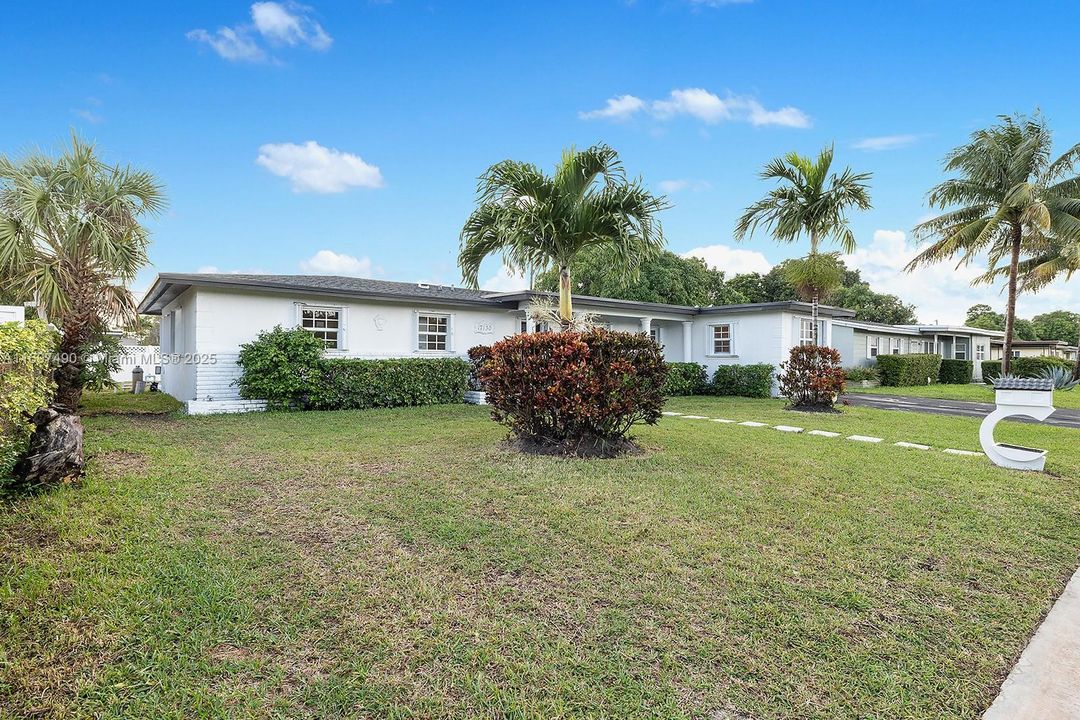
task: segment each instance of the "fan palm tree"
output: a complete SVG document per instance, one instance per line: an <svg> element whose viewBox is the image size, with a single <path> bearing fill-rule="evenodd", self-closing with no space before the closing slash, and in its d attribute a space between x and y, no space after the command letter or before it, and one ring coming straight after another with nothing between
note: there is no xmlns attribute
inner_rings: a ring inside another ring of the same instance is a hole
<svg viewBox="0 0 1080 720"><path fill-rule="evenodd" d="M1080 179L1074 173L1074 166L1080 155L1080 143L1051 162L1052 135L1043 118L1037 114L1030 118L1001 116L999 124L973 133L968 144L958 147L946 157L945 170L959 174L935 187L929 194L929 204L946 212L915 227L915 236L933 242L907 265L907 271L959 256L961 266L986 253L990 270L975 281L986 282L1007 274L1006 322L1002 372L1009 373L1016 321L1015 314L1017 295L1021 288L1021 258L1026 255L1043 258L1050 247L1070 247L1080 239ZM1063 265L1050 254L1046 261L1029 264L1030 290L1058 275Z"/></svg>
<svg viewBox="0 0 1080 720"><path fill-rule="evenodd" d="M566 150L552 177L534 165L507 159L490 167L478 182L478 205L463 226L458 260L465 283L477 288L481 262L490 255L500 252L507 267L520 272L559 268L559 313L564 329L572 325L571 270L575 258L584 248L599 247L611 256L611 272L628 279L635 277L641 265L662 250L665 242L656 214L668 206L664 197L651 195L638 180L628 182L615 150L602 144L580 151Z"/></svg>
<svg viewBox="0 0 1080 720"><path fill-rule="evenodd" d="M55 401L75 411L81 396L82 350L96 331L109 323L129 323L136 317L134 300L126 285L148 261L149 232L139 223L141 217L158 213L166 205L161 185L148 173L127 167L108 166L98 157L94 146L72 137L71 145L57 159L34 153L19 161L0 155L0 284L20 296L35 298L40 313L62 329Z"/></svg>
<svg viewBox="0 0 1080 720"><path fill-rule="evenodd" d="M791 152L769 162L760 174L761 179L778 181L778 185L763 198L747 208L737 223L734 237L740 242L752 236L761 225L780 243L796 243L804 236L810 241L810 253L800 261L790 263L789 279L796 287L801 297L813 303L813 343L818 344L818 300L840 285L842 278L838 253L820 253L821 242L831 239L837 241L844 252L853 252L856 246L854 235L848 225L847 213L852 208L863 210L871 208L868 184L871 173L855 173L847 167L838 175L830 172L835 150L831 145L823 149L816 160Z"/></svg>

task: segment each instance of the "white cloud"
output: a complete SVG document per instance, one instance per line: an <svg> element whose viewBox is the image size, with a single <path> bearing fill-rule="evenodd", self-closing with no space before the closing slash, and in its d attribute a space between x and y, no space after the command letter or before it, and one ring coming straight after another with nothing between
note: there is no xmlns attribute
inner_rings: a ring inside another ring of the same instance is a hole
<svg viewBox="0 0 1080 720"><path fill-rule="evenodd" d="M898 149L912 145L920 139L920 135L908 134L897 135L870 137L859 140L852 144L853 149L872 151L884 151Z"/></svg>
<svg viewBox="0 0 1080 720"><path fill-rule="evenodd" d="M607 99L604 107L596 110L579 112L579 117L586 120L599 119L609 119L619 121L627 120L645 107L645 101L635 96L627 94Z"/></svg>
<svg viewBox="0 0 1080 720"><path fill-rule="evenodd" d="M763 274L768 272L773 266L761 252L737 248L722 244L716 244L694 248L682 254L683 257L698 257L705 261L709 266L725 272L727 278L739 273L759 272Z"/></svg>
<svg viewBox="0 0 1080 720"><path fill-rule="evenodd" d="M657 186L662 193L671 194L685 190L689 190L697 192L711 189L711 184L703 180L681 179L661 180Z"/></svg>
<svg viewBox="0 0 1080 720"><path fill-rule="evenodd" d="M361 258L324 249L317 252L311 257L303 260L299 263L300 270L306 273L319 274L340 275L358 277L370 277L381 274L381 269L374 266L370 258L365 256Z"/></svg>
<svg viewBox="0 0 1080 720"><path fill-rule="evenodd" d="M798 128L810 127L811 122L809 116L798 108L787 106L772 110L765 108L757 98L729 94L723 97L702 88L673 89L667 98L649 103L635 96L625 95L608 99L604 108L578 114L583 119L601 119L624 120L647 108L657 120L664 121L683 115L693 117L708 124L724 122L746 122L755 126L773 125Z"/></svg>
<svg viewBox="0 0 1080 720"><path fill-rule="evenodd" d="M283 3L269 2L255 2L251 7L251 16L256 30L269 41L292 46L303 44L317 50L324 50L329 48L333 41L320 24L310 17L310 8L291 2Z"/></svg>
<svg viewBox="0 0 1080 720"><path fill-rule="evenodd" d="M235 29L228 27L221 27L213 35L204 29L196 29L187 33L186 37L190 40L208 45L212 49L221 57L227 60L234 61L261 62L267 59L266 54L244 29Z"/></svg>
<svg viewBox="0 0 1080 720"><path fill-rule="evenodd" d="M231 61L262 62L272 59L258 41L260 39L274 45L296 46L301 45L320 51L326 50L332 45L333 39L311 15L311 8L294 2L279 2L268 1L253 3L250 8L251 23L221 27L214 34L204 29L193 29L185 35L190 40L207 45L222 58Z"/></svg>
<svg viewBox="0 0 1080 720"><path fill-rule="evenodd" d="M519 274L506 268L505 266L501 266L499 271L481 284L481 290L497 292L510 292L529 289L529 283L527 279L523 274Z"/></svg>
<svg viewBox="0 0 1080 720"><path fill-rule="evenodd" d="M313 140L301 144L287 143L265 144L260 147L256 162L277 176L290 178L294 192L339 193L351 187L380 188L383 184L383 179L379 168L366 162L357 155L322 146Z"/></svg>
<svg viewBox="0 0 1080 720"><path fill-rule="evenodd" d="M75 115L84 120L93 124L98 124L104 121L105 117L101 114L92 110L82 108L84 109L77 109L73 111Z"/></svg>
<svg viewBox="0 0 1080 720"><path fill-rule="evenodd" d="M957 268L955 261L947 261L906 273L903 268L920 250L915 244L908 242L905 232L900 230L876 230L871 243L842 258L849 267L859 269L862 277L875 291L898 295L904 302L916 305L920 322L963 324L968 307L981 302L1003 310L1005 299L1001 283L991 286L971 286L970 282L985 271L985 263L975 263ZM1027 317L1057 309L1080 306L1080 289L1068 287L1064 282L1058 282L1038 294L1021 295L1018 301L1018 316Z"/></svg>

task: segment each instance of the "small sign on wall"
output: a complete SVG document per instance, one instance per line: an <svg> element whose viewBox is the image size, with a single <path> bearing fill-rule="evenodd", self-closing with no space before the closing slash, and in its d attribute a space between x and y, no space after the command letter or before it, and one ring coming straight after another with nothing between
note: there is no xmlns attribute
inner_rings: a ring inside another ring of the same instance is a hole
<svg viewBox="0 0 1080 720"><path fill-rule="evenodd" d="M477 334L481 334L485 335L494 333L494 327L492 323L479 321L474 324L474 332Z"/></svg>

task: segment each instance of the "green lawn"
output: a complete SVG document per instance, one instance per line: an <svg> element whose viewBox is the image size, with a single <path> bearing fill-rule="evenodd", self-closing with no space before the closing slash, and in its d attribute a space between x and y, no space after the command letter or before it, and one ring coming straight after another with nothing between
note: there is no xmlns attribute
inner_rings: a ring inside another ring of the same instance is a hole
<svg viewBox="0 0 1080 720"><path fill-rule="evenodd" d="M994 403L994 390L990 385L981 384L953 385L949 383L922 386L861 388L852 386L849 391L855 393L876 393L926 397L953 400L966 400L990 403ZM1054 404L1056 408L1080 409L1080 387L1067 391L1054 391Z"/></svg>
<svg viewBox="0 0 1080 720"><path fill-rule="evenodd" d="M175 412L181 408L181 404L170 395L160 392L147 392L138 394L122 391L105 391L99 392L85 391L80 404L80 414L85 417L107 414L143 414L154 415Z"/></svg>
<svg viewBox="0 0 1080 720"><path fill-rule="evenodd" d="M648 454L619 460L576 461L515 455L498 446L504 432L478 407L447 406L422 409L203 417L103 415L86 420L92 466L84 486L17 500L0 511L0 717L439 717L842 718L977 718L1077 563L1080 552L1080 436L1075 431L1007 422L1002 439L1050 449L1049 474L1023 474L988 467L986 460L672 417L637 433ZM794 414L777 402L693 397L671 401L668 409L739 420L750 419L974 449L976 420L851 408L841 416Z"/></svg>

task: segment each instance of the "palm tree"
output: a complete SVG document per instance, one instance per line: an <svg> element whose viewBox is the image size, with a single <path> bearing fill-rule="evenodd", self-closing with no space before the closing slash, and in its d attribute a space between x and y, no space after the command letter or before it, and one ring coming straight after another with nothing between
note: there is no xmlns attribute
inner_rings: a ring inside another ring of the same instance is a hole
<svg viewBox="0 0 1080 720"><path fill-rule="evenodd" d="M1036 255L1020 262L1018 267L1019 281L1018 292L1037 292L1062 276L1069 281L1075 273L1080 272L1080 240L1074 239L1070 242L1064 242L1059 238L1054 238L1044 249L1038 250ZM989 281L1003 271L1007 272L1007 268L999 268L984 275L981 280ZM1078 353L1073 372L1073 379L1080 380L1080 351ZM1074 205L1079 204L1074 199Z"/></svg>
<svg viewBox="0 0 1080 720"><path fill-rule="evenodd" d="M945 170L959 174L935 187L929 194L929 204L946 212L915 227L915 237L934 241L907 265L908 271L960 255L960 264L968 264L985 252L991 269L975 282L987 282L1007 272L1008 292L1002 373L1009 373L1016 320L1015 315L1022 255L1040 256L1051 246L1077 242L1080 237L1080 179L1072 172L1080 151L1079 143L1055 160L1050 160L1052 134L1039 114L1030 118L1001 116L999 124L973 133L968 144L958 147L946 157ZM1035 287L1046 274L1033 275ZM1008 257L1007 269L999 266Z"/></svg>
<svg viewBox="0 0 1080 720"><path fill-rule="evenodd" d="M478 205L463 226L458 260L465 283L477 288L481 262L491 254L500 253L509 269L532 271L559 268L559 313L564 329L572 324L571 269L576 255L588 247L602 248L612 257L611 272L626 279L635 277L641 265L665 247L662 229L654 215L669 206L664 197L651 195L638 180L628 182L615 150L602 144L581 151L565 150L553 176L547 176L535 165L506 159L490 167L478 182Z"/></svg>
<svg viewBox="0 0 1080 720"><path fill-rule="evenodd" d="M801 296L813 303L813 343L818 344L818 300L840 285L842 274L837 253L820 253L821 242L828 239L835 239L846 253L853 252L856 246L855 238L848 225L847 213L852 207L867 211L871 206L868 183L871 173L855 173L847 167L838 175L830 172L835 150L830 146L823 149L816 160L792 152L769 162L760 174L761 179L778 181L778 185L763 198L748 207L739 220L735 230L735 239L740 242L753 235L759 226L764 226L779 243L795 243L805 235L810 241L810 253L800 261L790 263L789 280L795 284Z"/></svg>
<svg viewBox="0 0 1080 720"><path fill-rule="evenodd" d="M138 222L142 216L159 213L166 205L161 185L148 173L130 167L108 166L98 158L94 147L73 136L71 146L56 159L35 153L17 162L0 155L0 284L22 297L36 298L39 312L61 328L60 362L55 374L57 385L56 402L75 411L81 396L82 350L95 331L110 322L131 322L135 317L135 301L126 286L148 261L149 232Z"/></svg>

